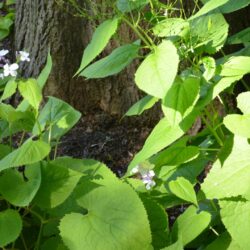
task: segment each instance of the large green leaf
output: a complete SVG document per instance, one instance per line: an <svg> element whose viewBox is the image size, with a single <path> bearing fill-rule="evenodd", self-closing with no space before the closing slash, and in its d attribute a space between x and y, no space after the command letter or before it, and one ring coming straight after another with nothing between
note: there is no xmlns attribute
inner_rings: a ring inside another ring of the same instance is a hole
<svg viewBox="0 0 250 250"><path fill-rule="evenodd" d="M81 64L76 74L78 74L94 59L99 55L108 43L110 39L113 35L117 29L119 19L118 18L114 18L105 21L97 27L94 33L91 41L85 49L83 55L82 59Z"/></svg>
<svg viewBox="0 0 250 250"><path fill-rule="evenodd" d="M189 77L183 80L180 78L176 78L176 80L172 86L169 90L163 101L163 111L169 122L174 126L180 123L183 118L189 114L192 110L195 103L198 99L199 94L200 78L192 76Z"/></svg>
<svg viewBox="0 0 250 250"><path fill-rule="evenodd" d="M18 84L18 88L20 93L25 100L36 110L38 110L40 103L42 100L42 93L37 81L34 79L29 79L26 81L20 81Z"/></svg>
<svg viewBox="0 0 250 250"><path fill-rule="evenodd" d="M155 97L164 98L168 91L171 87L177 73L179 58L176 48L171 41L163 41L160 45L155 48L152 54L148 55L139 67L135 75L135 80L138 87L147 93Z"/></svg>
<svg viewBox="0 0 250 250"><path fill-rule="evenodd" d="M250 42L250 27L247 28L228 38L228 39L227 43L230 44L238 44Z"/></svg>
<svg viewBox="0 0 250 250"><path fill-rule="evenodd" d="M54 97L49 97L49 101L46 104L43 109L40 113L38 119L39 126L36 124L33 129L33 134L37 135L38 134L40 133L40 129L43 130L47 127L52 130L50 131L52 132L46 131L45 133L45 137L48 138L50 132L51 139L57 139L59 138L70 130L77 122L80 118L81 116L80 112L76 111L75 109L65 102L61 100Z"/></svg>
<svg viewBox="0 0 250 250"><path fill-rule="evenodd" d="M10 168L26 165L35 163L40 161L46 157L49 154L50 150L50 146L46 143L42 141L33 141L29 139L20 147L9 154L0 161L0 171Z"/></svg>
<svg viewBox="0 0 250 250"><path fill-rule="evenodd" d="M232 115L228 115L224 118L223 122L226 127L234 134L240 136L248 138L250 138L250 114L245 115L233 114Z"/></svg>
<svg viewBox="0 0 250 250"><path fill-rule="evenodd" d="M169 122L167 118L163 118L155 127L147 139L143 147L140 152L136 154L136 155L132 161L129 165L127 173L130 173L131 169L141 162L145 161L147 159L153 155L166 147L172 143L180 137L186 132L182 130L179 125L177 126L172 126Z"/></svg>
<svg viewBox="0 0 250 250"><path fill-rule="evenodd" d="M133 61L138 55L138 51L140 47L139 45L135 44L128 44L115 49L111 54L104 58L92 64L83 70L80 74L81 76L85 76L87 78L103 78L109 76L114 75L120 72L121 71Z"/></svg>
<svg viewBox="0 0 250 250"><path fill-rule="evenodd" d="M0 212L0 233L1 231L0 240L0 247L3 247L16 240L20 234L22 229L22 220L18 212L14 210L10 209L7 209L7 210Z"/></svg>
<svg viewBox="0 0 250 250"><path fill-rule="evenodd" d="M250 91L242 93L237 96L237 107L245 114L250 114Z"/></svg>
<svg viewBox="0 0 250 250"><path fill-rule="evenodd" d="M234 143L231 154L227 158L222 165L219 159L215 162L212 168L207 177L202 185L202 190L208 199L219 199L227 197L238 196L250 197L250 192L248 183L250 182L250 146L245 138L235 136Z"/></svg>
<svg viewBox="0 0 250 250"><path fill-rule="evenodd" d="M232 56L234 57L230 57L222 66L222 69L220 73L221 76L225 76L229 77L234 76L242 76L248 73L250 73L250 57L244 56Z"/></svg>
<svg viewBox="0 0 250 250"><path fill-rule="evenodd" d="M129 12L133 10L138 9L144 6L148 3L149 3L149 0L117 0L117 6L118 10L120 10L122 12Z"/></svg>
<svg viewBox="0 0 250 250"><path fill-rule="evenodd" d="M242 202L244 201L221 201L219 202L221 209L221 213L220 211L222 221L232 238L240 247L240 249L248 249L250 245L249 231L250 229L250 223L249 219L250 215L250 202L248 201ZM235 225L236 221L238 226Z"/></svg>
<svg viewBox="0 0 250 250"><path fill-rule="evenodd" d="M75 171L77 171L84 174L87 178L93 180L91 181L96 181L100 180L103 182L108 181L106 182L117 181L119 180L116 175L112 172L110 168L109 168L104 164L98 161L90 159L76 159L69 157L60 157L53 161L51 161L51 164L58 166L69 168Z"/></svg>
<svg viewBox="0 0 250 250"><path fill-rule="evenodd" d="M35 198L35 203L39 206L43 208L53 208L59 205L65 201L73 191L81 177L84 176L79 172L75 171L63 166L54 165L50 163L43 163L41 169L41 173L42 179L40 187L37 194Z"/></svg>
<svg viewBox="0 0 250 250"><path fill-rule="evenodd" d="M194 190L193 186L189 181L182 177L178 177L176 180L172 181L170 181L168 185L171 192L175 195L181 199L192 203L198 206L197 201L196 194Z"/></svg>
<svg viewBox="0 0 250 250"><path fill-rule="evenodd" d="M179 238L178 241L177 241L174 243L160 250L183 250L182 242Z"/></svg>
<svg viewBox="0 0 250 250"><path fill-rule="evenodd" d="M194 19L195 18L199 17L208 13L209 12L214 10L228 2L230 0L211 0L207 2L194 16L191 16L190 20Z"/></svg>
<svg viewBox="0 0 250 250"><path fill-rule="evenodd" d="M189 206L184 213L179 216L174 224L172 234L173 232L173 236L177 238L177 237L181 239L182 241L183 246L184 246L189 243L202 233L208 226L210 222L211 218L210 214L204 211L198 213L196 207L194 206Z"/></svg>
<svg viewBox="0 0 250 250"><path fill-rule="evenodd" d="M197 52L203 51L212 54L216 52L220 49L221 49L225 42L227 38L229 25L227 23L225 19L222 14L218 13L215 13L207 15L201 16L190 21L190 31L191 41L193 49L197 49Z"/></svg>
<svg viewBox="0 0 250 250"><path fill-rule="evenodd" d="M153 29L153 31L156 36L163 37L173 38L180 37L185 37L187 34L189 30L189 22L181 18L166 18L166 19L158 23Z"/></svg>
<svg viewBox="0 0 250 250"><path fill-rule="evenodd" d="M24 175L16 169L7 169L3 171L0 177L0 192L3 197L9 202L13 205L22 207L24 206L28 206L34 197L40 186L41 180L41 173L39 163L34 165L25 167Z"/></svg>
<svg viewBox="0 0 250 250"><path fill-rule="evenodd" d="M145 110L150 109L158 100L158 98L147 95L137 102L126 112L125 116L131 116L138 115L142 114Z"/></svg>
<svg viewBox="0 0 250 250"><path fill-rule="evenodd" d="M126 183L113 183L93 188L87 183L81 186L82 194L77 200L78 204L83 208L88 210L86 214L76 213L71 213L64 216L61 221L59 227L61 236L66 246L72 250L80 250L84 249L93 250L113 250L118 249L125 250L129 249L138 250L144 249L146 250L151 249L151 239L150 228L146 213L142 203L132 188Z"/></svg>
<svg viewBox="0 0 250 250"><path fill-rule="evenodd" d="M145 197L144 198L141 194L140 198L141 198L146 209L150 225L152 236L152 244L155 250L156 249L160 249L168 244L169 234L168 218L165 209L159 204L153 200Z"/></svg>

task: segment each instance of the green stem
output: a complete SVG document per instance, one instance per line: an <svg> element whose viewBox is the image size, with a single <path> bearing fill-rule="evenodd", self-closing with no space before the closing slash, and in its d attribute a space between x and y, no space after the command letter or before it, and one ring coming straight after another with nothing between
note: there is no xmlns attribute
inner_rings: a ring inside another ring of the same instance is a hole
<svg viewBox="0 0 250 250"><path fill-rule="evenodd" d="M210 124L209 124L204 116L205 115L201 115L201 118L202 120L210 131L214 136L220 146L223 146L223 142L222 141L215 130L214 131L213 126L212 128Z"/></svg>
<svg viewBox="0 0 250 250"><path fill-rule="evenodd" d="M28 250L28 248L24 238L23 233L21 233L21 240L23 244L24 248L24 250Z"/></svg>
<svg viewBox="0 0 250 250"><path fill-rule="evenodd" d="M125 16L122 16L122 20L132 29L145 44L150 48L152 47L151 45L139 31L136 27L132 24L131 23Z"/></svg>
<svg viewBox="0 0 250 250"><path fill-rule="evenodd" d="M37 240L35 248L35 250L39 250L40 248L40 244L42 236L43 225L42 221L40 227L40 228Z"/></svg>

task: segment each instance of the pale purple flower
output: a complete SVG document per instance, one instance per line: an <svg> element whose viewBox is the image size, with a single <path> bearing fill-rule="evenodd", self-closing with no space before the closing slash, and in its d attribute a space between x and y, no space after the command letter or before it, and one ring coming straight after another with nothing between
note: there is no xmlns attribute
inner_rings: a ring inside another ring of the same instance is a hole
<svg viewBox="0 0 250 250"><path fill-rule="evenodd" d="M145 185L146 183L146 189L149 190L154 186L156 185L155 180L154 182L153 178L155 175L155 174L153 170L151 170L144 168L139 165L138 165L131 170L131 174L134 174L139 173L141 176L142 181Z"/></svg>
<svg viewBox="0 0 250 250"><path fill-rule="evenodd" d="M5 64L3 68L4 68L4 73L3 73L5 77L9 76L13 76L13 77L17 76L17 71L19 67L17 63L16 63L9 65L10 64Z"/></svg>
<svg viewBox="0 0 250 250"><path fill-rule="evenodd" d="M19 51L18 54L20 57L20 61L25 61L29 62L30 61L29 54L28 52L23 51Z"/></svg>

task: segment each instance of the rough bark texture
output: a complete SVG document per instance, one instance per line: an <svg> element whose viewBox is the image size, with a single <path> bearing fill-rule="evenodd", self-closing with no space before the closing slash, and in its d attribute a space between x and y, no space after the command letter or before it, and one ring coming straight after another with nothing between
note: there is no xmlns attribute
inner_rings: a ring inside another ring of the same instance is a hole
<svg viewBox="0 0 250 250"><path fill-rule="evenodd" d="M89 112L97 109L101 109L111 114L122 115L138 98L138 91L134 84L133 79L134 65L130 66L120 74L116 76L104 79L87 81L82 78L71 78L79 67L83 50L90 40L93 30L91 23L79 18L74 17L58 6L54 0L17 0L16 7L17 11L16 16L16 38L15 40L16 50L26 49L31 55L31 63L23 69L26 76L37 76L45 63L48 50L50 47L53 60L53 71L47 85L45 91L45 95L51 95L59 97L65 100L82 112ZM104 55L111 51L111 48L118 46L117 42L113 42L102 55ZM129 37L128 29L123 26L122 31L124 37Z"/></svg>

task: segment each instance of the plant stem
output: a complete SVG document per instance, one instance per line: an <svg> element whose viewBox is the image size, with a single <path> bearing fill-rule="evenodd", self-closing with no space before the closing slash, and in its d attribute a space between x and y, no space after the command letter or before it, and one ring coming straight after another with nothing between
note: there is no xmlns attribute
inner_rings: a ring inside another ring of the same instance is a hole
<svg viewBox="0 0 250 250"><path fill-rule="evenodd" d="M201 115L201 118L202 120L210 131L214 136L220 146L223 146L223 142L222 141L215 130L214 131L213 126L212 128L210 124L209 124L204 116L205 115Z"/></svg>
<svg viewBox="0 0 250 250"><path fill-rule="evenodd" d="M41 222L40 228L37 240L35 248L35 250L39 250L40 248L40 243L42 235L43 226L43 222Z"/></svg>
<svg viewBox="0 0 250 250"><path fill-rule="evenodd" d="M23 244L25 250L28 250L28 248L24 238L23 233L21 233L20 238L21 236L21 240Z"/></svg>
<svg viewBox="0 0 250 250"><path fill-rule="evenodd" d="M131 23L125 16L122 16L122 20L135 32L138 36L147 46L151 48L152 47L151 45L139 31L136 27L132 24Z"/></svg>

